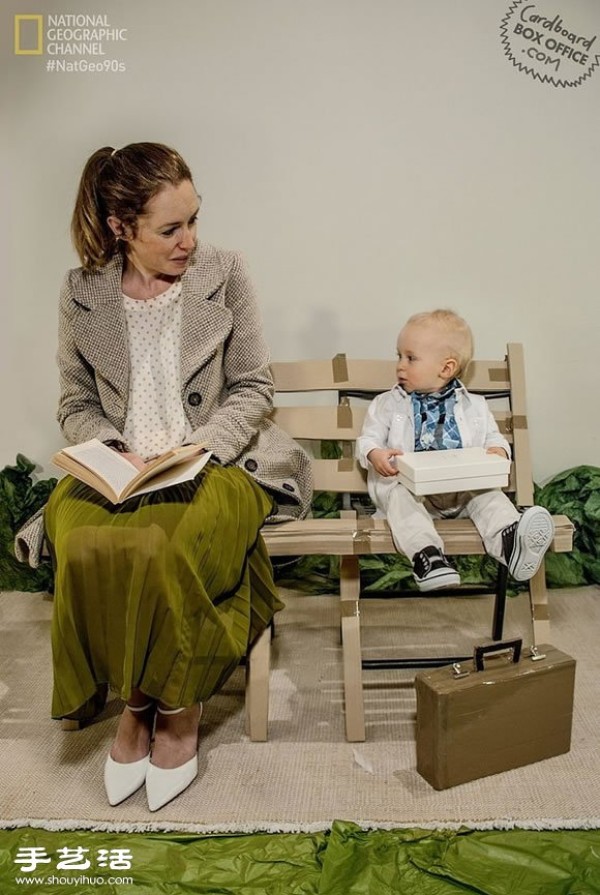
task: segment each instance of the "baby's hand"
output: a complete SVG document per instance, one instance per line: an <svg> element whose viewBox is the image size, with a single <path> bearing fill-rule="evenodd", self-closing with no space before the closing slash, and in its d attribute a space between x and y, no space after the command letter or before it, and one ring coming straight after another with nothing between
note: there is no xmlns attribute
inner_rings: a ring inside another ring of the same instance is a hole
<svg viewBox="0 0 600 895"><path fill-rule="evenodd" d="M491 447L486 450L486 453L491 454L495 454L501 457L508 459L508 455L505 449L496 445L495 447Z"/></svg>
<svg viewBox="0 0 600 895"><path fill-rule="evenodd" d="M393 462L393 457L397 456L401 456L403 452L401 450L385 448L387 449L373 449L368 453L367 458L377 472L383 476L395 476L398 470Z"/></svg>

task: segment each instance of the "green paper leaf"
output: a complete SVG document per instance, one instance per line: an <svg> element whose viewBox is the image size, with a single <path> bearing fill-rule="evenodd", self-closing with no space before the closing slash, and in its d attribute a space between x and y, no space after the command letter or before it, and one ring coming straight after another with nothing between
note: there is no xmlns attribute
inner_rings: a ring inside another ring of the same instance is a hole
<svg viewBox="0 0 600 895"><path fill-rule="evenodd" d="M37 569L32 569L26 564L18 562L14 553L14 537L21 526L45 503L56 484L56 479L33 481L34 464L22 454L18 454L15 466L6 466L0 473L0 589L31 592L52 590L53 580L52 570L49 563L43 564Z"/></svg>

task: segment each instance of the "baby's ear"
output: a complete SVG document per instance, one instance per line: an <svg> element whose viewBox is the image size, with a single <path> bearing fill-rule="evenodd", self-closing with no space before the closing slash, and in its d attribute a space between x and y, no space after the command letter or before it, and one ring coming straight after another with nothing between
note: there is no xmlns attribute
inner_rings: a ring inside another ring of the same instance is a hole
<svg viewBox="0 0 600 895"><path fill-rule="evenodd" d="M457 359L452 357L447 357L444 361L441 373L442 377L449 381L457 375L459 366Z"/></svg>

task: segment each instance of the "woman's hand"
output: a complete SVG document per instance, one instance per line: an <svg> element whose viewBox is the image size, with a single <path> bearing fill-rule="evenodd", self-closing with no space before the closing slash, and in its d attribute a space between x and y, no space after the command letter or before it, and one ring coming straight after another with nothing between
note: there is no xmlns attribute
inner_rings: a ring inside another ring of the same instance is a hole
<svg viewBox="0 0 600 895"><path fill-rule="evenodd" d="M145 468L146 464L144 460L137 454L133 452L122 452L121 455L123 458L127 460L135 466L135 468L141 471Z"/></svg>
<svg viewBox="0 0 600 895"><path fill-rule="evenodd" d="M497 446L487 448L486 453L491 454L495 454L503 458L508 459L508 455L504 448Z"/></svg>
<svg viewBox="0 0 600 895"><path fill-rule="evenodd" d="M373 449L367 454L367 458L374 468L380 475L388 477L396 475L398 470L393 462L393 457L402 455L403 451L396 449L386 449Z"/></svg>

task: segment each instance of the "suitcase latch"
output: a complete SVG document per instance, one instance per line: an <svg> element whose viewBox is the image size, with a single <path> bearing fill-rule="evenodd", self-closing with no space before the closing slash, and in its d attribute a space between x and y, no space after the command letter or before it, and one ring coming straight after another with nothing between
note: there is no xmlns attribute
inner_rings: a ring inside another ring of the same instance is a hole
<svg viewBox="0 0 600 895"><path fill-rule="evenodd" d="M460 663L452 663L452 671L455 678L459 678L467 676L470 674L469 670L463 670L463 669Z"/></svg>
<svg viewBox="0 0 600 895"><path fill-rule="evenodd" d="M542 660L546 658L546 654L540 653L538 647L533 644L530 648L530 654L531 661L538 661Z"/></svg>

